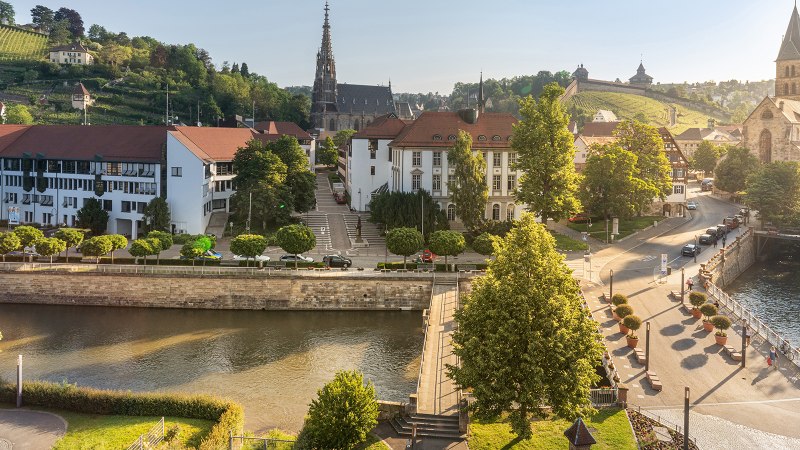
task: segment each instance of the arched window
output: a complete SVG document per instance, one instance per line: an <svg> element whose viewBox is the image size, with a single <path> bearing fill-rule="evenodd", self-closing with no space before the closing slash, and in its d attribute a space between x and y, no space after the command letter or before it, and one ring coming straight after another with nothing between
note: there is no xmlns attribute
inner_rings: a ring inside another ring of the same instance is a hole
<svg viewBox="0 0 800 450"><path fill-rule="evenodd" d="M510 203L507 207L507 221L511 221L515 219L515 205Z"/></svg>
<svg viewBox="0 0 800 450"><path fill-rule="evenodd" d="M455 205L450 203L447 207L447 220L452 221L456 220L456 214Z"/></svg>
<svg viewBox="0 0 800 450"><path fill-rule="evenodd" d="M448 136L448 140L450 141L454 141L456 140L456 136L452 134Z"/></svg>
<svg viewBox="0 0 800 450"><path fill-rule="evenodd" d="M785 77L789 77L790 75L790 70L789 66L786 66L785 69Z"/></svg>
<svg viewBox="0 0 800 450"><path fill-rule="evenodd" d="M492 207L492 220L499 221L500 219L500 205L495 203Z"/></svg>
<svg viewBox="0 0 800 450"><path fill-rule="evenodd" d="M486 141L487 139L488 138L484 135L479 135L478 138L479 141Z"/></svg>
<svg viewBox="0 0 800 450"><path fill-rule="evenodd" d="M354 123L354 128L352 128L356 131L359 131L360 122L359 119L356 119Z"/></svg>
<svg viewBox="0 0 800 450"><path fill-rule="evenodd" d="M795 67L793 64L791 67L791 76L794 77L796 75L795 71Z"/></svg>
<svg viewBox="0 0 800 450"><path fill-rule="evenodd" d="M796 94L797 92L796 85L797 84L793 82L791 86L791 92L792 94Z"/></svg>
<svg viewBox="0 0 800 450"><path fill-rule="evenodd" d="M336 124L335 119L331 118L330 121L329 131L336 131Z"/></svg>
<svg viewBox="0 0 800 450"><path fill-rule="evenodd" d="M784 92L785 94L789 94L789 87L788 83L784 83Z"/></svg>
<svg viewBox="0 0 800 450"><path fill-rule="evenodd" d="M759 154L760 160L764 163L771 163L771 153L772 141L771 134L766 128L760 133L759 144Z"/></svg>

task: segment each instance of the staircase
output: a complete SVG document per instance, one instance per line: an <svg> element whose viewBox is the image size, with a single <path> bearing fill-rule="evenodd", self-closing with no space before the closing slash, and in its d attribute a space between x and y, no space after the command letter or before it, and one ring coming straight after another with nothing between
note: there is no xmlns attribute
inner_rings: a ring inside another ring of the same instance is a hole
<svg viewBox="0 0 800 450"><path fill-rule="evenodd" d="M417 427L417 437L423 437L454 440L460 440L464 438L459 431L459 417L456 415L450 416L426 414L413 414L410 416L397 416L390 421L391 425L400 436L407 437L412 437L412 427L415 423Z"/></svg>

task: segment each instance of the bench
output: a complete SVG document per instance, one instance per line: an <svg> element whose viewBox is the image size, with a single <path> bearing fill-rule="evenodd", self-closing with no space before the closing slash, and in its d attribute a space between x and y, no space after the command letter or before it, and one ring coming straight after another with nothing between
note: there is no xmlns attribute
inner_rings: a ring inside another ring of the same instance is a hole
<svg viewBox="0 0 800 450"><path fill-rule="evenodd" d="M650 384L653 390L660 391L664 388L663 387L662 384L655 371L647 371L646 373L646 377Z"/></svg>
<svg viewBox="0 0 800 450"><path fill-rule="evenodd" d="M646 362L646 358L645 351L639 348L634 348L634 353L638 363L641 364L645 364Z"/></svg>
<svg viewBox="0 0 800 450"><path fill-rule="evenodd" d="M680 300L681 298L682 291L678 291L672 290L669 295L673 297L674 300Z"/></svg>
<svg viewBox="0 0 800 450"><path fill-rule="evenodd" d="M729 345L725 345L724 348L724 352L728 354L733 361L741 361L742 357L741 352L735 350L733 346Z"/></svg>

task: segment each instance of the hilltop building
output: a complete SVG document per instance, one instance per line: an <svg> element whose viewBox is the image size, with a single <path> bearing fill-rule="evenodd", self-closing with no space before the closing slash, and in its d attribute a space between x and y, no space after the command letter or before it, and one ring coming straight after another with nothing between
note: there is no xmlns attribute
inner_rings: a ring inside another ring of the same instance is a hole
<svg viewBox="0 0 800 450"><path fill-rule="evenodd" d="M94 63L94 57L89 53L88 49L79 42L77 42L70 44L51 48L49 54L49 62L65 65L89 65Z"/></svg>
<svg viewBox="0 0 800 450"><path fill-rule="evenodd" d="M334 132L345 129L359 130L371 124L377 117L396 112L395 104L391 90L391 83L387 86L357 85L337 82L335 59L333 53L329 17L329 7L326 1L322 41L320 49L317 55L315 79L312 94L311 120L314 128L324 132Z"/></svg>
<svg viewBox="0 0 800 450"><path fill-rule="evenodd" d="M73 109L77 109L82 111L93 104L93 101L89 92L82 83L79 82L74 86L72 94L72 99L71 103Z"/></svg>
<svg viewBox="0 0 800 450"><path fill-rule="evenodd" d="M637 73L633 77L629 78L629 83L632 85L648 86L652 84L653 80L652 76L646 74L646 71L643 65L643 62L641 62L637 69Z"/></svg>

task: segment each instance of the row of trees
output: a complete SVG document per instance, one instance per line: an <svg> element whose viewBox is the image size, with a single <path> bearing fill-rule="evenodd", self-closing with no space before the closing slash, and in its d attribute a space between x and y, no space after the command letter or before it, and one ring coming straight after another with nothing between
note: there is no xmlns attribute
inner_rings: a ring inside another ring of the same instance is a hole
<svg viewBox="0 0 800 450"><path fill-rule="evenodd" d="M7 254L14 251L27 251L24 249L32 249L41 256L50 257L50 261L56 255L66 251L66 261L69 262L69 249L79 247L84 256L100 257L112 252L113 261L113 251L126 248L128 243L127 239L120 235L108 235L98 236L85 240L85 230L70 228L62 228L56 231L51 239L44 237L44 233L36 227L22 225L15 228L12 232L0 233L0 252L4 261Z"/></svg>

